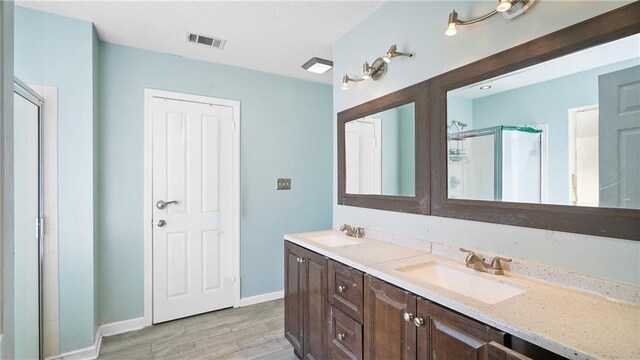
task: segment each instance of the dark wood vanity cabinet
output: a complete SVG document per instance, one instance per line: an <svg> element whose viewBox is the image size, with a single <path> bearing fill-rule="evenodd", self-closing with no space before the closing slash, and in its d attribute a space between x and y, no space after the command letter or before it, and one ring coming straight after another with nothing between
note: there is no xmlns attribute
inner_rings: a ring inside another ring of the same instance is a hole
<svg viewBox="0 0 640 360"><path fill-rule="evenodd" d="M411 293L366 274L365 279L365 347L364 358L374 360L392 359L451 360L488 360L488 345L491 341L504 345L505 334L479 322L470 319L426 300L417 297Z"/></svg>
<svg viewBox="0 0 640 360"><path fill-rule="evenodd" d="M418 298L416 316L414 323L418 329L417 339L418 343L418 359L459 360L489 360L489 343L501 345L505 344L506 334L502 332L431 302Z"/></svg>
<svg viewBox="0 0 640 360"><path fill-rule="evenodd" d="M325 359L326 310L327 286L327 259L323 256L285 241L285 337L293 345L295 354L300 358L312 360L320 360Z"/></svg>
<svg viewBox="0 0 640 360"><path fill-rule="evenodd" d="M365 274L365 285L364 308L365 315L364 326L365 331L364 342L364 359L376 359L381 360L392 359L405 360L416 359L416 327L412 320L413 315L416 311L416 296L409 292L371 276ZM405 320L405 315L411 317L410 321Z"/></svg>
<svg viewBox="0 0 640 360"><path fill-rule="evenodd" d="M413 293L296 245L286 241L285 246L285 337L293 345L296 356L301 359L372 360L493 360L562 359L562 357L432 302L418 297Z"/></svg>

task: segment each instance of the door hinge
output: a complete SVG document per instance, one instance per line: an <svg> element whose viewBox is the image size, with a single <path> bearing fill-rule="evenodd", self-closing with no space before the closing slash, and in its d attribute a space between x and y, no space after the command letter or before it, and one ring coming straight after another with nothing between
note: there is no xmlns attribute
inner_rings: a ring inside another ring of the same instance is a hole
<svg viewBox="0 0 640 360"><path fill-rule="evenodd" d="M236 125L235 121L233 121L231 122L232 128L232 132L235 132L236 130Z"/></svg>

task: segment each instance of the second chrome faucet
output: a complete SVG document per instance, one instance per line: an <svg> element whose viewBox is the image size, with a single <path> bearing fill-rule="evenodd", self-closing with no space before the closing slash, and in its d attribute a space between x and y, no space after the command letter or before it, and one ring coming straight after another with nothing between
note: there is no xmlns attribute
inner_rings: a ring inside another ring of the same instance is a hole
<svg viewBox="0 0 640 360"><path fill-rule="evenodd" d="M489 263L485 262L485 260L476 254L472 251L460 247L460 251L468 253L465 262L467 267L474 269L479 271L486 272L496 275L503 275L504 273L502 265L502 262L511 262L512 259L497 256Z"/></svg>
<svg viewBox="0 0 640 360"><path fill-rule="evenodd" d="M364 228L360 227L354 227L348 224L344 224L338 229L343 232L348 236L357 238L361 238L364 237Z"/></svg>

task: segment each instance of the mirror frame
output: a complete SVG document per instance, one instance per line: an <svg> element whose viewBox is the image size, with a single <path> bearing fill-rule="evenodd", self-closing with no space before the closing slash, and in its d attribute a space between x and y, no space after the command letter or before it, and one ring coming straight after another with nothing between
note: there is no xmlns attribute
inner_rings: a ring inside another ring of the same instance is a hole
<svg viewBox="0 0 640 360"><path fill-rule="evenodd" d="M438 76L430 80L430 97L431 139L433 159L432 167L432 214L437 216L576 233L634 240L640 240L640 210L630 209L583 207L579 206L449 199L447 181L448 176L447 145L447 92L468 85L486 80L584 49L640 33L640 2L635 2L488 57Z"/></svg>
<svg viewBox="0 0 640 360"><path fill-rule="evenodd" d="M337 115L337 146L338 204L343 205L420 214L430 214L430 156L428 112L427 103L429 87L427 81L422 82L340 112ZM407 104L415 102L415 197L405 196L358 194L346 194L346 182L345 175L346 171L345 148L345 126L347 122L355 120Z"/></svg>

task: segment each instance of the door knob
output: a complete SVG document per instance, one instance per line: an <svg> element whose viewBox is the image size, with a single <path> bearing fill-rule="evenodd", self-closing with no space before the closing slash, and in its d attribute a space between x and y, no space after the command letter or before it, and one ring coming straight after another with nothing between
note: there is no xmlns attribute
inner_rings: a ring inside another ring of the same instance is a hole
<svg viewBox="0 0 640 360"><path fill-rule="evenodd" d="M158 220L157 225L158 227L162 227L166 225L166 221L164 220Z"/></svg>
<svg viewBox="0 0 640 360"><path fill-rule="evenodd" d="M156 203L156 207L159 209L163 209L167 207L168 205L172 204L176 204L179 202L175 201L170 201L166 202L162 200L160 200Z"/></svg>
<svg viewBox="0 0 640 360"><path fill-rule="evenodd" d="M414 317L415 316L411 313L405 313L404 316L404 320L409 322L413 321Z"/></svg>

